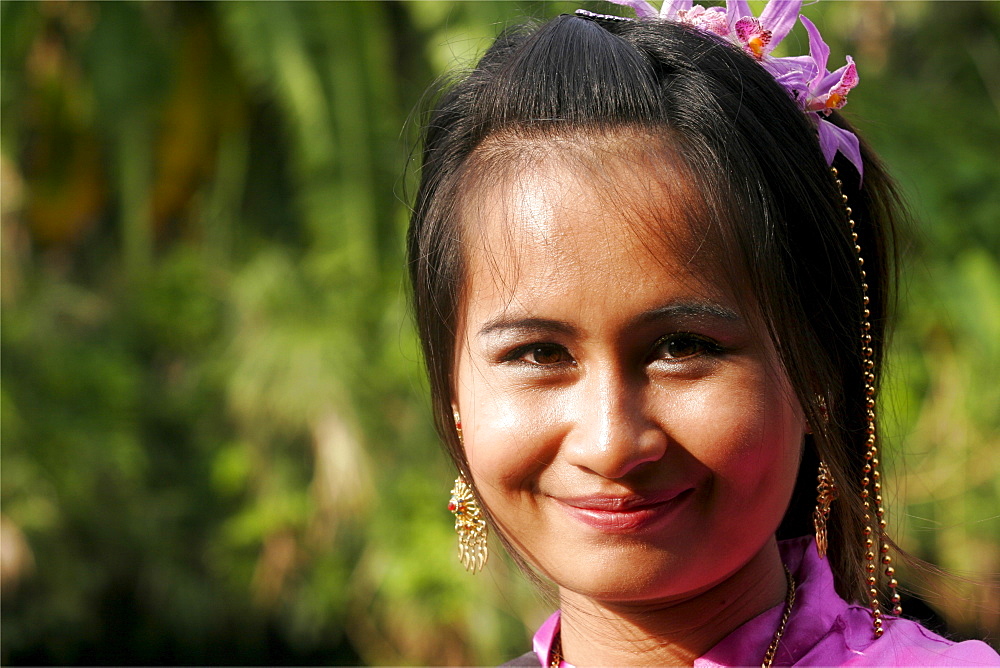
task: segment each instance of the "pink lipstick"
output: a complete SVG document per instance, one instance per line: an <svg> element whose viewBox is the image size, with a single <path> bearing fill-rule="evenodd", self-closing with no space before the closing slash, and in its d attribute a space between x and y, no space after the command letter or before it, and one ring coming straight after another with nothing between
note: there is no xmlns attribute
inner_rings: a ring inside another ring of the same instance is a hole
<svg viewBox="0 0 1000 668"><path fill-rule="evenodd" d="M649 495L634 494L616 495L596 495L576 497L553 497L570 516L594 529L606 533L633 533L652 527L675 513L691 495L692 488L677 491L673 490Z"/></svg>

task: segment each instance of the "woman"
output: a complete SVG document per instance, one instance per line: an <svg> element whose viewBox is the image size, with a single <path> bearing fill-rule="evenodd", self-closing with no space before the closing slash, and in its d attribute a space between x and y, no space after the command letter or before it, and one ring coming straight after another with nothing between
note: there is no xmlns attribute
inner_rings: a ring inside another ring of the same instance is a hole
<svg viewBox="0 0 1000 668"><path fill-rule="evenodd" d="M657 12L637 0L638 21L581 12L500 36L472 73L443 95L427 126L422 175L408 241L418 323L431 380L437 423L460 473L452 497L463 562L474 571L486 560L486 526L492 526L520 565L556 583L560 606L515 665L662 665L995 663L999 657L981 642L953 644L902 618L884 522L878 464L875 399L893 277L892 239L899 200L877 158L837 113L858 78L853 62L828 73L826 46L809 20L810 57L781 60L770 53L797 20L800 2L772 2L757 19L742 1L709 10L676 0Z"/></svg>

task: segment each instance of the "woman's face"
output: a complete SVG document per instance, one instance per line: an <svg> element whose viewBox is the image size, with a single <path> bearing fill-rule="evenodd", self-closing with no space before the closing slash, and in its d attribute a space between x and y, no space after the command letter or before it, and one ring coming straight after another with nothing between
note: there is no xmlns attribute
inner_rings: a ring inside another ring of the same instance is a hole
<svg viewBox="0 0 1000 668"><path fill-rule="evenodd" d="M688 179L678 171L647 179L653 167L648 158L619 154L583 157L556 150L466 204L463 221L467 271L457 354L456 407L460 410L467 456L480 496L512 543L560 586L596 600L627 602L680 600L720 582L749 562L771 540L787 506L798 466L805 421L767 336L754 319L753 303L724 284L717 257L699 231L692 231L683 200L692 198Z"/></svg>

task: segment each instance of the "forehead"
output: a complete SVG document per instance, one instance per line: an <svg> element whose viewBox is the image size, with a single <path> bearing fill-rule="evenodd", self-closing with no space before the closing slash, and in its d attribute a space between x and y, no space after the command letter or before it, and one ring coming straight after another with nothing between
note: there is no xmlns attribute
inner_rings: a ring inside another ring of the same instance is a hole
<svg viewBox="0 0 1000 668"><path fill-rule="evenodd" d="M711 221L697 186L680 160L656 138L601 135L557 137L486 146L476 174L470 180L461 211L461 226L465 256L465 297L510 303L525 301L525 296L560 290L570 298L573 286L591 287L585 298L592 301L599 293L607 302L642 289L652 294L648 286L669 277L693 293L716 297L731 292L731 270L720 258Z"/></svg>

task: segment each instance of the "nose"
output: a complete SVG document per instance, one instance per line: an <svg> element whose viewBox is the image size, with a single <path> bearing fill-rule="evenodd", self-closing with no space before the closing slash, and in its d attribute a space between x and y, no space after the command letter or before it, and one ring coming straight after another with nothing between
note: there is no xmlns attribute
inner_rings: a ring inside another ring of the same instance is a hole
<svg viewBox="0 0 1000 668"><path fill-rule="evenodd" d="M611 371L597 374L578 385L571 416L572 424L563 444L564 456L570 464L609 479L622 478L645 463L656 461L663 457L666 451L668 439L663 427L646 410L646 396L640 380L633 383Z"/></svg>

